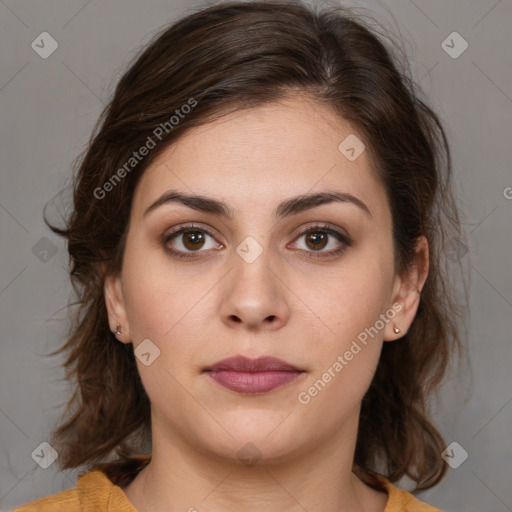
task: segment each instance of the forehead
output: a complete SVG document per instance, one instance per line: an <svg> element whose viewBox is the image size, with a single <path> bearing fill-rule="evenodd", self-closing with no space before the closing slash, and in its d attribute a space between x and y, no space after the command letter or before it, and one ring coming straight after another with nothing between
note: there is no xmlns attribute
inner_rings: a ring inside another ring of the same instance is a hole
<svg viewBox="0 0 512 512"><path fill-rule="evenodd" d="M384 213L387 201L384 190L371 167L368 152L364 149L356 159L347 159L347 145L361 151L360 138L352 127L327 107L315 101L301 97L292 97L273 103L234 112L215 121L190 130L160 154L145 171L138 184L134 199L134 209L140 213L165 190L175 189L218 198L233 206L236 212L238 206L270 204L278 202L287 197L328 189L347 192L360 197L378 215Z"/></svg>

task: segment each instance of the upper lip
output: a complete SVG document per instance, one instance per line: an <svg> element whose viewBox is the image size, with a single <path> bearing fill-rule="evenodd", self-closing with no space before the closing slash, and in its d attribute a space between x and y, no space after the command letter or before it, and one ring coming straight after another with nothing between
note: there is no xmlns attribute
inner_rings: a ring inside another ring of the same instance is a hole
<svg viewBox="0 0 512 512"><path fill-rule="evenodd" d="M302 370L282 360L273 357L263 356L256 359L252 359L242 356L234 356L219 361L205 368L204 371L223 370L227 370L245 372L282 371L302 371Z"/></svg>

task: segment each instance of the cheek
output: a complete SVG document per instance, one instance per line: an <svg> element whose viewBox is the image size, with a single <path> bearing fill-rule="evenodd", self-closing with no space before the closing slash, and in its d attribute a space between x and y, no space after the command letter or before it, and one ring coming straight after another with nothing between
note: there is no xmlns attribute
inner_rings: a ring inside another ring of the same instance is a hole
<svg viewBox="0 0 512 512"><path fill-rule="evenodd" d="M347 265L338 272L316 278L313 283L309 282L304 302L315 312L320 324L323 328L317 332L323 334L326 347L333 346L341 350L345 344L375 324L379 317L389 306L389 300L392 281L392 268L381 262L375 260L367 264Z"/></svg>
<svg viewBox="0 0 512 512"><path fill-rule="evenodd" d="M316 305L322 322L315 322L320 326L312 337L315 341L314 347L307 342L304 347L310 362L310 377L299 390L297 401L304 409L305 421L314 423L314 417L323 417L326 429L336 429L342 420L357 410L371 382L379 360L383 342L383 321L379 319L388 307L386 301L388 294L387 280L376 265L373 270L367 267L359 276L355 272L327 280L321 294L317 293Z"/></svg>
<svg viewBox="0 0 512 512"><path fill-rule="evenodd" d="M366 347L360 346L356 348L351 342L345 351L333 354L329 361L319 372L311 375L311 379L299 389L296 397L298 412L301 416L301 425L304 430L334 434L348 418L358 418L360 406L364 396L370 385L378 362L380 351L380 344L376 341L372 346ZM319 430L318 418L321 418L321 426ZM347 359L347 353L352 354L350 360Z"/></svg>
<svg viewBox="0 0 512 512"><path fill-rule="evenodd" d="M315 308L320 321L315 323L318 327L313 337L316 341L314 349L307 343L305 347L311 362L311 376L301 389L297 398L299 403L305 407L309 414L313 411L332 419L334 429L337 421L358 407L369 386L378 363L383 341L383 328L387 323L381 319L389 307L388 301L392 272L388 262L373 259L360 264L348 265L344 270L323 279L320 287L309 288L311 309Z"/></svg>
<svg viewBox="0 0 512 512"><path fill-rule="evenodd" d="M126 265L123 270L124 280L125 302L133 345L136 355L138 346L149 339L151 350L157 355L147 366L142 359L136 358L138 372L151 402L159 409L165 410L169 403L180 403L182 407L190 407L184 401L183 389L192 388L198 371L196 356L200 340L197 336L197 330L192 324L197 316L203 314L200 300L205 291L192 285L189 281L182 278L170 267L164 268L160 265L139 266L132 263L144 261L144 256L135 252L129 255L127 251Z"/></svg>
<svg viewBox="0 0 512 512"><path fill-rule="evenodd" d="M123 267L123 284L125 304L135 350L141 341L149 338L160 350L158 362L174 374L179 373L187 378L196 372L197 356L205 342L205 326L212 314L212 299L218 279L217 274L202 272L185 273L183 267L170 262L162 249L148 251L143 244L130 243L126 249ZM142 376L146 367L139 365Z"/></svg>
<svg viewBox="0 0 512 512"><path fill-rule="evenodd" d="M176 267L167 260L163 249L151 246L150 242L143 237L134 235L128 237L123 264L123 287L126 308L132 334L135 341L140 338L147 337L151 334L157 338L162 338L173 326L189 307L188 300L192 298L191 288L180 275Z"/></svg>
<svg viewBox="0 0 512 512"><path fill-rule="evenodd" d="M126 245L123 263L123 287L124 303L129 324L131 337L135 349L143 339L149 339L161 349L162 340L166 332L172 328L173 312L179 303L174 297L179 296L179 290L176 286L176 282L169 279L168 273L160 271L134 241Z"/></svg>

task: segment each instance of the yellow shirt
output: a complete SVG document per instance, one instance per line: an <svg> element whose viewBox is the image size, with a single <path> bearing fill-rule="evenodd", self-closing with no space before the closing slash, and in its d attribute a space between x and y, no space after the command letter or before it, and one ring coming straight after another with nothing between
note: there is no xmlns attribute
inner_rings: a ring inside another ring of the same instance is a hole
<svg viewBox="0 0 512 512"><path fill-rule="evenodd" d="M14 509L10 512L137 512L135 507L128 500L121 487L115 485L101 470L92 470L79 478L76 488L63 491L31 502ZM387 489L388 501L384 512L441 512L440 510L418 501L413 495L406 491L397 488L390 482L382 477L382 481Z"/></svg>

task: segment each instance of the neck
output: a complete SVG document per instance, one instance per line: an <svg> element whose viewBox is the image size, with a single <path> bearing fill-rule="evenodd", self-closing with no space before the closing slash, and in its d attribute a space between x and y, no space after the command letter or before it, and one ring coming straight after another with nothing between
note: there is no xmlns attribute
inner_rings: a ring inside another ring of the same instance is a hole
<svg viewBox="0 0 512 512"><path fill-rule="evenodd" d="M269 512L295 511L350 512L374 511L384 512L387 496L366 486L351 471L355 445L355 436L346 436L347 431L357 432L357 419L355 425L345 425L329 440L297 455L278 462L262 459L251 465L224 459L195 449L178 437L160 436L154 432L151 461L123 491L139 512L156 512L172 510L215 512L245 511L250 512L265 510Z"/></svg>

